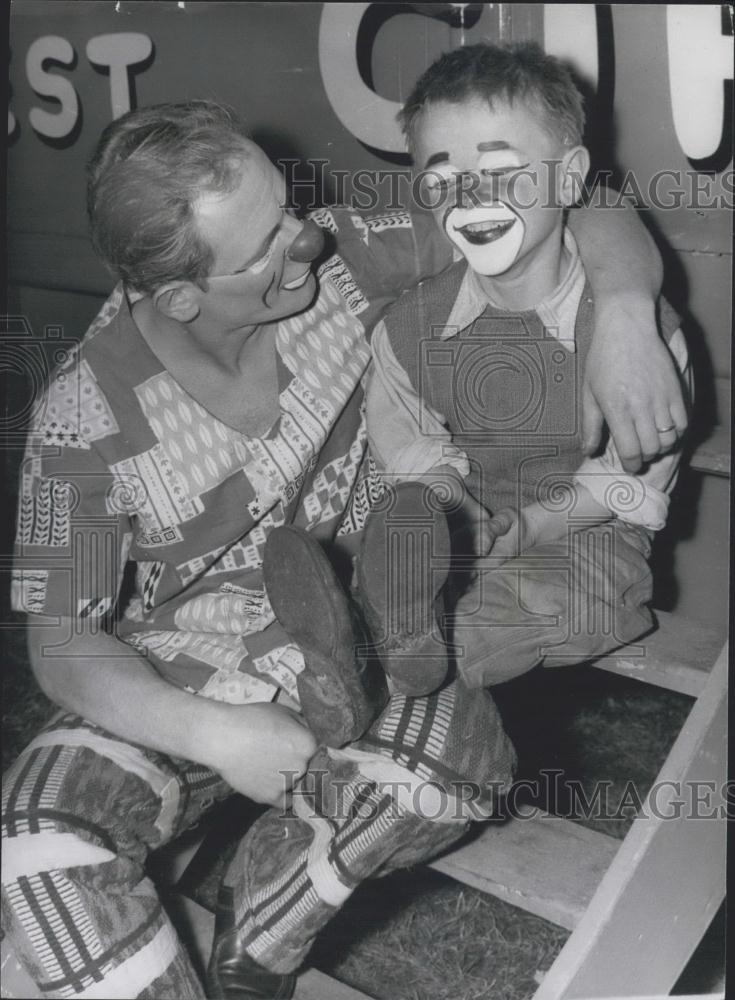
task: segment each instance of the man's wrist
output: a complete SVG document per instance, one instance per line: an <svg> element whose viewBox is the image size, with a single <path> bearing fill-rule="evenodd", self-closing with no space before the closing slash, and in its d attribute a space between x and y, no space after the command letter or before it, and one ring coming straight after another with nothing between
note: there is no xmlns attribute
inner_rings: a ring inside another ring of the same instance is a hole
<svg viewBox="0 0 735 1000"><path fill-rule="evenodd" d="M182 714L182 729L184 747L181 757L201 764L215 771L219 771L223 736L229 729L231 705L192 694L187 709Z"/></svg>

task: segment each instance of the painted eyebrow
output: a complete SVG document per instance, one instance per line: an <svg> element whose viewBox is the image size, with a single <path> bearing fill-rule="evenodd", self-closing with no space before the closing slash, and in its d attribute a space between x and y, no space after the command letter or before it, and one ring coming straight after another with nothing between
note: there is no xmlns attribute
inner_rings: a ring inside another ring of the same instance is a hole
<svg viewBox="0 0 735 1000"><path fill-rule="evenodd" d="M449 160L449 156L448 152L438 152L429 157L429 158L426 162L424 169L425 170L437 163L442 162L446 162Z"/></svg>
<svg viewBox="0 0 735 1000"><path fill-rule="evenodd" d="M507 142L503 140L498 140L496 141L489 141L478 144L476 148L480 152L516 149Z"/></svg>
<svg viewBox="0 0 735 1000"><path fill-rule="evenodd" d="M479 143L476 148L480 152L516 149L504 140L496 140ZM436 163L445 162L449 161L449 156L448 152L438 152L429 157L423 169L427 170Z"/></svg>
<svg viewBox="0 0 735 1000"><path fill-rule="evenodd" d="M239 268L233 273L239 273L249 268L254 263L260 259L267 251L281 226L283 220L280 220L273 228L265 238L259 249L254 256L249 259L250 260Z"/></svg>

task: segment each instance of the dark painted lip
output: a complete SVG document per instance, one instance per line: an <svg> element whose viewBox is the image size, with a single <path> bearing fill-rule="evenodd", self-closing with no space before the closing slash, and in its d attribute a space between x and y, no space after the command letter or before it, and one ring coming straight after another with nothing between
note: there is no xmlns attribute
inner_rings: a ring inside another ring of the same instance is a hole
<svg viewBox="0 0 735 1000"><path fill-rule="evenodd" d="M495 225L492 229L485 231L470 230L467 226L463 227L454 227L456 232L460 234L469 243L473 245L486 245L496 241L506 234L513 226L517 220L514 219Z"/></svg>

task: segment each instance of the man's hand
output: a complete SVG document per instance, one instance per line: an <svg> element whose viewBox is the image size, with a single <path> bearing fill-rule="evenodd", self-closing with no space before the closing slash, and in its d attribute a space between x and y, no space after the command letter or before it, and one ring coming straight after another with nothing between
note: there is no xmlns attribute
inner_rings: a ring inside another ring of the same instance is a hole
<svg viewBox="0 0 735 1000"><path fill-rule="evenodd" d="M202 749L201 760L222 776L233 789L258 802L282 807L294 782L306 772L309 763L317 748L316 740L297 713L278 704L260 703L245 705L217 704L221 711L220 725L205 733L206 744Z"/></svg>
<svg viewBox="0 0 735 1000"><path fill-rule="evenodd" d="M658 333L654 304L660 294L663 271L661 258L654 242L632 206L609 211L607 197L601 205L593 202L570 211L568 222L577 242L592 290L596 312L595 332L589 355L582 400L585 452L592 455L600 445L603 425L606 420L626 472L636 473L642 463L672 449L687 426L687 417L682 392L672 359Z"/></svg>
<svg viewBox="0 0 735 1000"><path fill-rule="evenodd" d="M624 468L631 473L637 472L642 464L674 448L687 426L687 414L679 378L673 361L657 330L653 303L649 300L637 300L633 305L621 297L614 305L602 306L597 311L596 324L605 336L595 336L588 355L582 398L584 450L590 456L600 448L603 424L606 420Z"/></svg>
<svg viewBox="0 0 735 1000"><path fill-rule="evenodd" d="M316 749L316 739L296 712L282 705L270 703L234 705L193 695L171 684L157 673L148 662L115 637L103 633L75 635L73 619L56 620L34 616L28 627L29 652L34 674L45 695L68 711L81 715L127 741L140 744L164 754L202 763L218 773L237 791L261 803L282 804L289 786L304 773ZM67 656L49 656L45 650L64 647Z"/></svg>

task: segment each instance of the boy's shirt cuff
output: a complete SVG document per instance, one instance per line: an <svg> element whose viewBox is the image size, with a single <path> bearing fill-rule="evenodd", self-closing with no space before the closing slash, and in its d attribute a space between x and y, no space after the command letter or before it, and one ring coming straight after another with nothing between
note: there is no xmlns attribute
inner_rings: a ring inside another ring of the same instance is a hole
<svg viewBox="0 0 735 1000"><path fill-rule="evenodd" d="M654 531L660 530L665 526L669 505L669 496L655 486L634 475L614 470L603 457L584 460L574 477L575 481L589 492L595 501L620 520Z"/></svg>
<svg viewBox="0 0 735 1000"><path fill-rule="evenodd" d="M451 466L464 478L469 474L469 462L465 452L453 443L443 417L420 399L404 369L397 359L390 344L384 324L380 321L375 328L371 343L373 363L368 373L366 391L367 425L371 454L380 472L385 476L417 476L431 471L439 466Z"/></svg>

